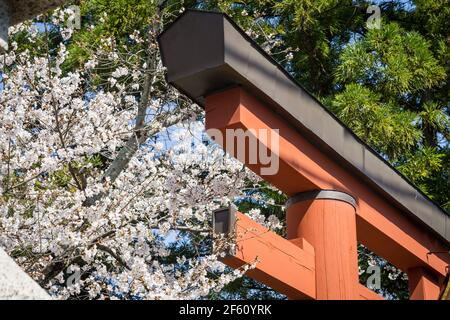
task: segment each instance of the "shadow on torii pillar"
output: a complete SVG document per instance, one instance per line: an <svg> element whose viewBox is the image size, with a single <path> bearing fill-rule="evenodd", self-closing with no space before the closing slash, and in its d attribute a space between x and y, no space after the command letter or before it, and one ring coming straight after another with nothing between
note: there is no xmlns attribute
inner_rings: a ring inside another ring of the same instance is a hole
<svg viewBox="0 0 450 320"><path fill-rule="evenodd" d="M202 106L206 112L206 130L216 142L260 176L291 197L287 204L287 239L280 237L232 208L214 212L215 232L234 234L237 248L222 260L228 265L237 268L258 258L258 264L248 275L293 299L383 299L379 295L358 283L357 242L361 243L377 254L408 273L411 299L438 299L448 273L450 233L450 215L422 193L354 134L303 88L279 65L260 48L226 14L188 10L163 32L159 40L168 82ZM262 147L276 160L276 170L268 170L271 163L254 156L259 153Z"/></svg>

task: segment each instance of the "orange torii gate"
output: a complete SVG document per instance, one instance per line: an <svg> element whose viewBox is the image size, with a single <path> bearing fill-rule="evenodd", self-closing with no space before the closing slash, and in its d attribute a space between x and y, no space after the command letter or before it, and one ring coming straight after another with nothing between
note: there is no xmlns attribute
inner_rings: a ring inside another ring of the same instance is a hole
<svg viewBox="0 0 450 320"><path fill-rule="evenodd" d="M164 63L167 68L167 81L205 108L207 129L226 136L229 130L249 132L244 138L244 154L239 156L240 151L234 140L215 140L229 152L266 180L291 197L287 205L287 239L280 237L232 208L214 212L214 229L220 233L233 233L236 238L236 250L223 259L226 264L235 268L251 262L258 256L259 263L248 275L293 299L382 299L376 293L359 284L358 271L357 244L361 243L402 270L408 273L411 299L438 299L450 262L450 218L448 214L407 181L404 177L358 138L312 96L296 83L290 75L260 48L227 16L221 13L188 10L160 35L160 45ZM278 169L276 174L266 171L267 161L252 161L251 145L245 138L252 138L278 158ZM270 132L276 139L265 138L258 132Z"/></svg>

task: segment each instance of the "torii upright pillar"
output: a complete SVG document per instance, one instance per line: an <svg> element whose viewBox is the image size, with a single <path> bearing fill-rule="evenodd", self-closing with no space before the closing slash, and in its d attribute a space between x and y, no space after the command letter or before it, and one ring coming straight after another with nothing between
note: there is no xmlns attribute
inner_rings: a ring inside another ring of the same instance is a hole
<svg viewBox="0 0 450 320"><path fill-rule="evenodd" d="M290 240L303 238L314 246L315 252L316 280L316 299L323 300L353 300L359 298L358 286L358 264L355 209L356 203L352 197L345 193L327 190L300 193L288 200L287 207L287 236Z"/></svg>
<svg viewBox="0 0 450 320"><path fill-rule="evenodd" d="M440 286L439 279L432 274L428 272L425 268L419 267L415 267L407 270L408 277L410 297L411 300L437 300L440 294Z"/></svg>

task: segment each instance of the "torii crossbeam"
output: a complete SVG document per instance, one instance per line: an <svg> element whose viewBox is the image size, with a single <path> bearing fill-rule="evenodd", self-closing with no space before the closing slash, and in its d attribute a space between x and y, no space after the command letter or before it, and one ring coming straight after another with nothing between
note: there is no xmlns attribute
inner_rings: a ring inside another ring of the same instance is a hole
<svg viewBox="0 0 450 320"><path fill-rule="evenodd" d="M239 130L246 133L239 142L239 136L216 141L251 169L290 197L287 206L287 239L280 238L239 213L228 212L227 217L236 217L235 227L237 250L223 261L232 267L237 267L257 257L261 261L249 275L294 299L300 298L319 299L379 299L378 295L358 283L357 242L361 243L402 270L408 273L411 299L437 299L449 267L450 216L411 184L399 173L358 138L312 96L294 81L289 74L252 41L230 18L221 13L193 11L189 10L174 22L160 37L160 45L164 63L167 68L167 80L206 109L206 128L215 136ZM267 162L255 158L249 140L255 139L259 146L267 149L278 160L276 174L267 169ZM274 139L265 138L260 132L269 132Z"/></svg>

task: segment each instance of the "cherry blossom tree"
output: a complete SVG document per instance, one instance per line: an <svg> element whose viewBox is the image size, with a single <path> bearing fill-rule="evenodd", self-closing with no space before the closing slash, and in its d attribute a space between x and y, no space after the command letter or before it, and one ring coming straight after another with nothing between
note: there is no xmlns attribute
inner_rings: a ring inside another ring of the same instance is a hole
<svg viewBox="0 0 450 320"><path fill-rule="evenodd" d="M1 80L0 113L0 245L37 281L56 298L125 299L193 299L203 297L241 276L251 265L235 271L226 270L218 260L221 247L227 245L226 239L217 239L213 247L210 223L212 212L245 195L245 189L258 182L258 178L212 143L205 134L202 110L166 83L157 45L157 36L166 20L174 15L156 8L153 13L151 27L129 33L125 42L111 36L99 36L97 42L83 47L83 59L74 60L71 45L78 32L65 23L75 14L69 9L55 11L51 16L39 18L37 23L26 22L10 29L11 49L0 58ZM267 219L254 209L250 214L269 227L280 228L280 221L274 216ZM192 254L184 255L179 243L190 246ZM84 31L96 33L98 29L94 22ZM109 18L105 13L98 25Z"/></svg>

